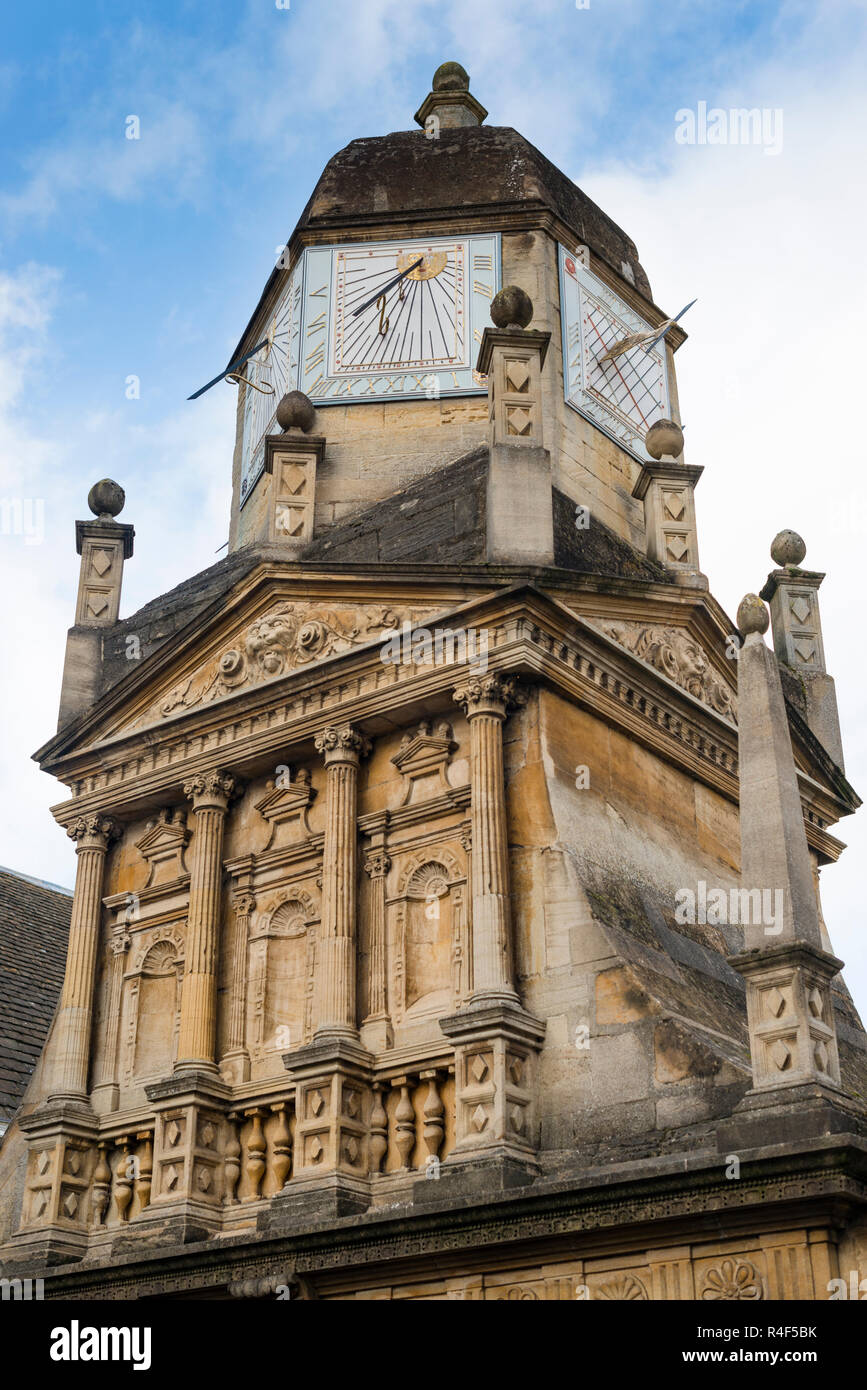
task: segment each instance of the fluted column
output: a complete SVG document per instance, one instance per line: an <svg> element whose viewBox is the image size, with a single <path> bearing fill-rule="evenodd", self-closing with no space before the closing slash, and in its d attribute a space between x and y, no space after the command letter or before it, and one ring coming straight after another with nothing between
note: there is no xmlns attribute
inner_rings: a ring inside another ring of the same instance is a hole
<svg viewBox="0 0 867 1390"><path fill-rule="evenodd" d="M386 985L385 880L392 861L382 849L376 849L368 855L364 866L371 882L370 913L369 1020L385 1018L387 1009Z"/></svg>
<svg viewBox="0 0 867 1390"><path fill-rule="evenodd" d="M215 1070L217 968L217 946L220 917L224 824L229 802L236 786L235 779L220 769L193 778L184 788L185 795L191 800L196 819L195 837L193 841L189 904L185 951L185 969L182 983L177 1070L189 1068Z"/></svg>
<svg viewBox="0 0 867 1390"><path fill-rule="evenodd" d="M347 725L323 729L315 738L316 749L323 754L327 772L326 819L323 853L323 903L314 1000L314 1018L317 1032L354 1034L356 1030L355 980L356 972L357 779L360 760L370 749L368 739Z"/></svg>
<svg viewBox="0 0 867 1390"><path fill-rule="evenodd" d="M513 677L493 674L469 680L455 690L454 699L464 707L470 728L471 825L472 829L472 918L474 998L515 1000L517 996L513 985L510 916L508 849L504 784L502 727L509 710L523 703L526 697Z"/></svg>
<svg viewBox="0 0 867 1390"><path fill-rule="evenodd" d="M249 1078L249 1056L246 1044L247 968L248 935L250 919L255 907L255 899L250 893L241 891L235 895L233 902L235 913L235 931L233 948L226 1051L221 1061L221 1070L225 1079L236 1084Z"/></svg>
<svg viewBox="0 0 867 1390"><path fill-rule="evenodd" d="M66 970L54 1036L56 1064L51 1098L83 1100L87 1097L88 1070L92 1024L95 967L100 925L105 856L110 841L120 833L117 824L109 815L91 814L80 818L68 827L67 834L76 842L77 870L71 917Z"/></svg>

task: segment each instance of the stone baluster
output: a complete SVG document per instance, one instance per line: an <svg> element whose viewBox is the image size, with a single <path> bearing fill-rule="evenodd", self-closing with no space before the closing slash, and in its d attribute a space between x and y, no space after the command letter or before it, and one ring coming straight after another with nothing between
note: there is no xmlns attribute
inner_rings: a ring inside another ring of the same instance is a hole
<svg viewBox="0 0 867 1390"><path fill-rule="evenodd" d="M107 1144L101 1141L98 1146L98 1154L97 1161L93 1176L92 1195L91 1199L93 1224L99 1227L104 1223L110 1196L112 1176L106 1153Z"/></svg>
<svg viewBox="0 0 867 1390"><path fill-rule="evenodd" d="M130 1156L128 1151L130 1141L128 1136L121 1136L117 1142L117 1146L120 1151L120 1155L115 1172L115 1183L114 1200L120 1222L124 1222L128 1219L127 1214L132 1198L133 1177L136 1165Z"/></svg>
<svg viewBox="0 0 867 1390"><path fill-rule="evenodd" d="M279 1191L287 1184L291 1168L292 1158L292 1149L286 1102L270 1106L272 1111L278 1116L272 1142L272 1173Z"/></svg>
<svg viewBox="0 0 867 1390"><path fill-rule="evenodd" d="M401 1159L401 1169L408 1170L411 1166L411 1159L416 1143L416 1130L415 1113L410 1093L411 1079L408 1075L394 1079L393 1085L400 1090L400 1097L395 1113L395 1140Z"/></svg>
<svg viewBox="0 0 867 1390"><path fill-rule="evenodd" d="M454 691L454 700L464 707L470 727L472 862L472 918L474 998L505 1002L515 1002L517 998L513 983L510 932L508 847L504 785L502 728L509 710L523 703L526 698L513 677L490 674L468 680Z"/></svg>
<svg viewBox="0 0 867 1390"><path fill-rule="evenodd" d="M220 1067L221 1073L230 1084L238 1084L249 1079L250 1069L250 1059L246 1044L247 958L250 919L255 908L255 899L252 894L242 891L234 896L235 930L232 957L231 982L227 1025L227 1045Z"/></svg>
<svg viewBox="0 0 867 1390"><path fill-rule="evenodd" d="M373 1089L374 1097L370 1120L370 1135L369 1148L372 1173L379 1173L388 1148L388 1117L383 1098L383 1087L381 1083L374 1083Z"/></svg>
<svg viewBox="0 0 867 1390"><path fill-rule="evenodd" d="M235 779L219 769L193 778L184 788L185 795L191 800L196 818L196 830L193 843L184 976L182 984L177 1070L190 1069L215 1072L217 970L217 950L220 916L224 824L230 798L236 789Z"/></svg>
<svg viewBox="0 0 867 1390"><path fill-rule="evenodd" d="M355 1037L356 1032L355 982L356 972L357 783L360 760L371 746L365 737L349 726L326 728L315 737L316 748L324 757L327 772L326 819L323 853L323 901L314 1002L315 1032Z"/></svg>
<svg viewBox="0 0 867 1390"><path fill-rule="evenodd" d="M238 1132L238 1124L239 1116L235 1111L227 1116L228 1126L228 1133L224 1156L225 1190L225 1199L226 1205L236 1205L238 1201L236 1190L240 1178L241 1166L241 1148Z"/></svg>
<svg viewBox="0 0 867 1390"><path fill-rule="evenodd" d="M101 917L101 904L106 853L110 841L120 833L117 824L109 815L93 814L79 818L67 828L67 834L76 842L77 864L76 881L72 907L65 976L54 1033L54 1049L55 1067L51 1098L86 1102L92 1024L95 969Z"/></svg>
<svg viewBox="0 0 867 1390"><path fill-rule="evenodd" d="M258 1199L261 1185L266 1169L266 1143L262 1127L262 1121L265 1113L260 1107L244 1111L244 1117L252 1120L252 1131L247 1143L247 1151L246 1174L252 1189L246 1200L253 1201Z"/></svg>
<svg viewBox="0 0 867 1390"><path fill-rule="evenodd" d="M428 1090L423 1109L424 1122L422 1138L428 1153L428 1161L437 1159L444 1140L445 1133L444 1120L444 1106L438 1090L438 1075L436 1070L425 1070L420 1073L420 1080L428 1082Z"/></svg>
<svg viewBox="0 0 867 1390"><path fill-rule="evenodd" d="M137 1133L135 1137L143 1147L136 1158L135 1194L138 1199L140 1210L144 1210L150 1203L153 1167L152 1146L152 1135L150 1131L146 1130Z"/></svg>

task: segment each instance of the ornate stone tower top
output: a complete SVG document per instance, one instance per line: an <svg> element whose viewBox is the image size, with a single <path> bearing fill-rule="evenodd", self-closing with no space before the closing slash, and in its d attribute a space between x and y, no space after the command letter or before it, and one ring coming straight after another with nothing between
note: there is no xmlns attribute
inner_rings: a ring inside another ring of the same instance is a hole
<svg viewBox="0 0 867 1390"><path fill-rule="evenodd" d="M433 77L431 91L415 115L415 121L429 133L437 130L479 125L483 123L488 113L484 107L469 93L469 75L458 62L445 62L438 67Z"/></svg>

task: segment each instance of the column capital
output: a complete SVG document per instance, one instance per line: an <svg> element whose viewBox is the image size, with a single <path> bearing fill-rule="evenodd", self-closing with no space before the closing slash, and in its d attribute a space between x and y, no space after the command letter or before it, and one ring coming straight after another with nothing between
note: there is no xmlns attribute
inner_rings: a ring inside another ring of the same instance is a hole
<svg viewBox="0 0 867 1390"><path fill-rule="evenodd" d="M256 897L245 889L234 894L232 898L232 905L236 915L238 917L251 915L255 909L256 903Z"/></svg>
<svg viewBox="0 0 867 1390"><path fill-rule="evenodd" d="M240 791L240 784L234 776L221 769L213 769L196 775L183 785L184 794L192 803L194 811L211 808L225 811L232 797Z"/></svg>
<svg viewBox="0 0 867 1390"><path fill-rule="evenodd" d="M111 816L100 813L92 813L78 818L67 827L67 835L76 842L76 852L80 853L83 849L96 849L105 851L112 840L119 838L122 832L119 823Z"/></svg>
<svg viewBox="0 0 867 1390"><path fill-rule="evenodd" d="M371 879L384 877L388 872L391 866L391 858L382 850L374 850L367 855L364 864L365 871Z"/></svg>
<svg viewBox="0 0 867 1390"><path fill-rule="evenodd" d="M516 677L506 674L491 673L483 676L470 678L454 690L453 699L463 707L468 719L481 714L489 714L504 719L511 710L521 707L526 703L528 692L519 685Z"/></svg>
<svg viewBox="0 0 867 1390"><path fill-rule="evenodd" d="M314 742L317 751L323 755L326 766L338 763L346 763L357 766L362 758L370 752L372 746L370 740L358 730L347 724L340 726L328 726L315 735Z"/></svg>

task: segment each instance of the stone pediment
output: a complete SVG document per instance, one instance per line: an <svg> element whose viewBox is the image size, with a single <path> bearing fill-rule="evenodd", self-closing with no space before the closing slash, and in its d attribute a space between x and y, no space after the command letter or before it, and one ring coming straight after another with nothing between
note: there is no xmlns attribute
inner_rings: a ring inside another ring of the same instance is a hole
<svg viewBox="0 0 867 1390"><path fill-rule="evenodd" d="M648 624L629 620L596 618L593 625L638 659L652 667L688 693L733 723L737 723L737 700L733 687L723 680L700 643L688 629L664 624Z"/></svg>
<svg viewBox="0 0 867 1390"><path fill-rule="evenodd" d="M249 690L381 638L407 621L417 623L439 611L435 608L409 607L380 604L354 605L346 603L298 602L285 600L278 603L227 640L224 646L153 699L136 719L132 727L158 725L179 714Z"/></svg>

